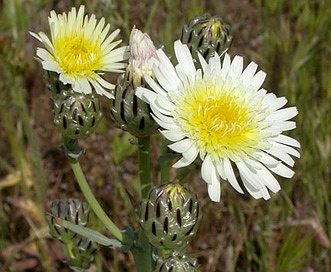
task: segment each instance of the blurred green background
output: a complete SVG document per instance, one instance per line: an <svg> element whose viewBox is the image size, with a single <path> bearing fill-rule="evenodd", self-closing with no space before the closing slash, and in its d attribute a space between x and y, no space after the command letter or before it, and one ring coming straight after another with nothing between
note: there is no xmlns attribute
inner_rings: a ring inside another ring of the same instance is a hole
<svg viewBox="0 0 331 272"><path fill-rule="evenodd" d="M69 271L61 245L48 236L44 217L50 201L59 198L83 198L61 147L60 135L52 123L52 106L43 79L41 66L34 59L36 47L41 45L29 35L28 31L49 33L47 18L50 11L67 12L74 6L85 4L88 13L95 13L98 18L104 17L114 28L120 28L122 42L126 45L133 25L149 34L158 47L163 46L171 56L173 42L180 38L182 26L194 16L208 13L221 16L232 27L233 41L228 53L233 57L237 54L242 55L246 65L251 61L258 63L260 69L268 74L263 87L279 96L287 96L289 106L298 107L297 129L288 134L301 142L301 157L295 164L295 176L290 180L280 180L283 190L268 201L252 199L237 193L226 183L222 184L222 203L212 203L207 196L205 183L201 179L197 170L185 180L197 193L202 205L203 219L197 238L189 245L188 252L199 260L201 271L331 271L331 174L330 170L331 160L331 0L236 0L232 1L202 0L125 1L97 0L86 1L52 0L1 0L0 5L0 255L0 271ZM80 143L87 151L81 158L84 170L92 188L104 208L119 226L123 228L130 224L135 225L134 212L126 193L127 190L134 195L137 178L136 150L128 141L130 136L116 129L109 116L109 101L102 99L104 118L96 133ZM124 253L102 248L91 271L134 271L132 257ZM156 136L151 157L157 160L158 144ZM157 163L153 163L153 179L157 185ZM97 224L96 229L103 231L103 227ZM116 77L110 79L115 83Z"/></svg>

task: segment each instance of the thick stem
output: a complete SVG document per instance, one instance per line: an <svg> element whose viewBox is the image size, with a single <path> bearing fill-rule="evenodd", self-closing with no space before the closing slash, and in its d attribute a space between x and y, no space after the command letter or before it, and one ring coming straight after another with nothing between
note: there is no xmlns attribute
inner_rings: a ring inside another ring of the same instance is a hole
<svg viewBox="0 0 331 272"><path fill-rule="evenodd" d="M138 138L138 155L139 177L140 181L141 197L142 199L146 199L148 197L148 193L151 187L150 174L150 137L141 137L143 138Z"/></svg>
<svg viewBox="0 0 331 272"><path fill-rule="evenodd" d="M147 238L142 231L139 234L138 247L134 246L131 248L131 252L134 258L136 269L137 272L152 272L153 270L153 264L151 251L151 247Z"/></svg>
<svg viewBox="0 0 331 272"><path fill-rule="evenodd" d="M161 183L164 184L169 182L170 180L170 174L171 160L164 159L161 165L161 169L160 173ZM167 140L163 138L162 141L161 150L162 148L162 153L163 155L168 153L168 144Z"/></svg>
<svg viewBox="0 0 331 272"><path fill-rule="evenodd" d="M147 199L149 191L151 187L150 168L150 137L144 137L142 138L138 138L138 160L139 174L141 197L143 199ZM151 272L153 268L153 264L151 251L151 247L147 238L144 233L140 230L137 245L131 248L135 263L137 272Z"/></svg>
<svg viewBox="0 0 331 272"><path fill-rule="evenodd" d="M88 184L77 159L72 158L68 157L73 171L78 182L79 186L91 208L99 219L111 233L114 237L124 244L130 245L131 239L124 234L120 230L107 215L100 205L98 201L97 201Z"/></svg>
<svg viewBox="0 0 331 272"><path fill-rule="evenodd" d="M172 181L175 182L181 182L187 175L190 171L189 167L188 167L181 169L177 174L174 180Z"/></svg>

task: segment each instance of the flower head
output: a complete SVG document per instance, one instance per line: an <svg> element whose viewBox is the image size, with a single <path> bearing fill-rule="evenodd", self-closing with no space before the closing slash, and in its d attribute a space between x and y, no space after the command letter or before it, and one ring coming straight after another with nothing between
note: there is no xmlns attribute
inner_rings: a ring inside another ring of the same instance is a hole
<svg viewBox="0 0 331 272"><path fill-rule="evenodd" d="M80 6L78 13L74 7L67 13L57 14L52 10L48 19L51 33L51 39L48 38L45 33L41 32L38 34L32 33L30 34L43 43L46 48L37 48L37 55L41 60L43 69L57 72L61 81L65 84L71 84L74 91L88 94L92 92L92 87L99 94L107 96L109 99L114 97L105 89L113 89L114 85L104 80L101 76L101 71L116 72L122 72L126 65L122 61L128 58L128 47L122 47L114 49L121 41L114 41L115 37L119 34L119 30L115 31L108 36L110 25L105 23L105 19L103 17L98 24L94 14L89 17L84 15L85 6Z"/></svg>
<svg viewBox="0 0 331 272"><path fill-rule="evenodd" d="M277 98L275 95L260 88L265 78L265 73L261 71L256 73L257 66L253 61L243 70L243 58L238 56L231 61L230 56L226 53L222 64L217 54L207 62L199 54L199 59L202 69L196 69L188 47L177 40L174 47L178 64L174 67L161 49L157 51L159 61L153 68L158 83L146 75L146 80L154 92L144 88L138 88L137 95L150 104L154 119L164 129L160 132L172 143L168 146L174 151L182 154L182 158L174 164L175 168L189 166L199 155L202 161L201 174L208 186L209 197L214 201L220 201L220 180L227 180L238 192L243 193L235 174L234 168L238 169L243 186L255 198L270 198L268 189L275 193L280 190L280 185L271 172L289 178L295 173L289 168L295 164L291 156L300 157L299 153L294 147L300 147L299 142L281 133L295 128L295 121L288 121L297 114L297 109L293 107L282 109L287 101L284 97Z"/></svg>

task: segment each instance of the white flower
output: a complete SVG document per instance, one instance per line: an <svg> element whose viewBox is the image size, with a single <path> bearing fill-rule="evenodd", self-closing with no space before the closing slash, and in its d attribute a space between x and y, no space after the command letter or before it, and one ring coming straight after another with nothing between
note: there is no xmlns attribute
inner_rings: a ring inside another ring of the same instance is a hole
<svg viewBox="0 0 331 272"><path fill-rule="evenodd" d="M114 41L115 37L119 34L119 30L115 31L108 36L110 25L105 23L105 18L101 19L98 24L94 14L89 17L84 15L85 6L80 6L77 14L76 8L72 8L69 13L57 14L53 11L50 12L49 23L51 35L51 39L48 38L45 33L41 32L38 35L30 32L33 36L43 43L46 49L40 48L37 49L37 55L41 60L43 69L57 72L61 81L65 84L71 84L74 91L88 94L92 92L93 87L98 94L107 96L109 99L114 97L105 89L113 89L114 85L104 80L101 76L101 71L114 72L121 72L126 66L122 61L128 58L128 47L122 47L114 49L121 41Z"/></svg>
<svg viewBox="0 0 331 272"><path fill-rule="evenodd" d="M299 142L281 133L295 128L295 121L288 121L298 113L296 107L282 108L288 101L283 97L278 98L274 95L260 88L267 74L261 71L256 73L257 65L252 61L243 72L243 57L236 56L232 61L227 53L222 64L218 55L211 58L208 63L199 55L202 69L196 70L192 57L187 46L176 40L174 47L178 63L175 68L162 50L157 51L159 62L153 67L157 82L147 75L146 80L154 92L144 88L138 88L137 96L150 104L154 119L164 129L160 132L172 143L168 146L174 151L182 154L182 158L173 165L177 168L187 166L193 162L199 155L202 161L201 174L208 186L209 197L214 201L220 201L220 180L227 180L238 192L243 193L235 174L234 167L238 170L243 185L254 198L270 199L268 189L275 193L280 190L280 185L271 172L287 178L292 177L294 173L290 168L295 164L291 156L300 157L299 152L293 147L300 147Z"/></svg>

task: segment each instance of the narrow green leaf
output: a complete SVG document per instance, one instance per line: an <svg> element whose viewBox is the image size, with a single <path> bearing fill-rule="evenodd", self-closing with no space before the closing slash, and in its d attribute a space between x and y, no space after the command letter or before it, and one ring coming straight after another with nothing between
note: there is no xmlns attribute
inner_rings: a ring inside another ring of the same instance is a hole
<svg viewBox="0 0 331 272"><path fill-rule="evenodd" d="M88 238L93 241L99 244L107 247L116 248L120 248L124 249L128 246L125 246L120 242L116 239L111 239L98 232L88 228L80 226L65 220L61 220L63 226L71 230L72 231L77 233L83 236Z"/></svg>

